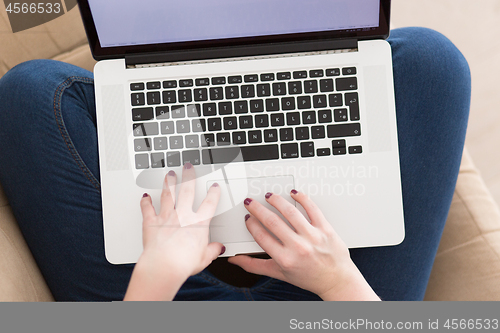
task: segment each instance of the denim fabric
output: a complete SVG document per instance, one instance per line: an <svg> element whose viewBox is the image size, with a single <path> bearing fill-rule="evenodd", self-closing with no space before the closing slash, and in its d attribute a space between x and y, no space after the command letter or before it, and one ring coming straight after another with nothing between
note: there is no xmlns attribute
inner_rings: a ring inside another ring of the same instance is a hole
<svg viewBox="0 0 500 333"><path fill-rule="evenodd" d="M107 262L104 255L94 94L92 73L67 64L46 60L37 60L21 64L9 71L0 81L0 179L23 234L55 299L59 301L101 301L122 300L134 265L112 265ZM419 300L423 298L456 183L466 131L470 101L470 74L466 60L452 43L439 33L423 28L394 29L389 39L393 53L398 129L406 234L404 242L398 246L356 249L351 250L351 256L369 283L383 300ZM316 295L278 280L262 277L253 288L237 288L220 281L206 270L188 279L176 296L177 300L320 300Z"/></svg>

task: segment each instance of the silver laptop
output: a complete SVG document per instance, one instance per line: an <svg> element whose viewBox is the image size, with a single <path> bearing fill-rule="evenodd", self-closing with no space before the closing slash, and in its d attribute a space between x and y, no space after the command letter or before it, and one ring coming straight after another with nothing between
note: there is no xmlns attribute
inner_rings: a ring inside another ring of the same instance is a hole
<svg viewBox="0 0 500 333"><path fill-rule="evenodd" d="M223 242L227 249L224 256L263 252L245 227L243 199L250 197L265 204L264 195L268 192L278 193L294 204L288 193L293 189L307 193L316 203L349 248L394 245L405 239L390 45L385 40L389 33L390 0L204 0L165 1L157 0L81 0L79 4L93 55L98 62L94 69L106 258L113 264L135 263L142 251L140 198L145 191L150 194L157 210L165 174L172 169L180 176L184 163L194 164L197 175L194 209L198 207L214 181L221 185L222 195L210 228L211 241Z"/></svg>

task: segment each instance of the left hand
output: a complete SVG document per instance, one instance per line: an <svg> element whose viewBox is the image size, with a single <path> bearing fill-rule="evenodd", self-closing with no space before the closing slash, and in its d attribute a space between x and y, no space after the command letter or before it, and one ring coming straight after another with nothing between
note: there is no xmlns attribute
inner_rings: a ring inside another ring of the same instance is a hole
<svg viewBox="0 0 500 333"><path fill-rule="evenodd" d="M158 215L152 204L151 197L146 196L141 199L141 208L143 216L143 240L144 250L135 267L125 299L151 299L148 294L160 299L173 299L177 291L187 278L200 272L204 269L223 252L223 245L219 243L208 243L209 237L209 225L220 197L220 187L215 185L210 188L205 199L196 212L192 211L195 191L195 172L192 164L186 164L183 170L182 183L177 201L175 195L177 177L174 171L170 171L165 178L164 188L161 195L161 207Z"/></svg>

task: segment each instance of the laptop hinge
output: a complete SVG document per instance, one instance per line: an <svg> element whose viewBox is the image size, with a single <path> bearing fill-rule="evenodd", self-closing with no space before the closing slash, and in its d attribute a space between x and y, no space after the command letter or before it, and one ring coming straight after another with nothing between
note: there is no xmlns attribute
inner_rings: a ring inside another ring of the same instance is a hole
<svg viewBox="0 0 500 333"><path fill-rule="evenodd" d="M210 48L204 49L190 50L132 55L125 56L126 66L128 68L145 67L142 65L153 64L162 64L193 61L207 61L215 59L224 59L263 56L298 53L305 53L322 51L345 50L356 51L358 47L358 41L355 39L344 39L340 40L320 40L304 42L283 43L279 43L245 46Z"/></svg>

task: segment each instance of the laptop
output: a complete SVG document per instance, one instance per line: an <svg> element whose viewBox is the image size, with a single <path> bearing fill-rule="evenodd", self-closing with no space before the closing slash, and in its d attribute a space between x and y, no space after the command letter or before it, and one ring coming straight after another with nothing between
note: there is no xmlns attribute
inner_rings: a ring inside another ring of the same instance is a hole
<svg viewBox="0 0 500 333"><path fill-rule="evenodd" d="M226 247L225 256L263 252L245 227L243 199L250 197L263 203L276 212L263 198L267 192L279 193L305 214L303 208L288 195L293 188L311 197L349 248L397 245L405 239L392 67L391 49L386 40L389 34L390 0L211 0L162 1L158 0L78 0L93 56L98 62L94 69L105 250L107 260L114 264L135 263L142 252L142 218L139 203L143 193L150 193L157 212L165 174L172 169L180 177L184 163L193 163L197 175L194 209L198 207L212 184L216 182L221 186L221 198L210 227L210 240L223 243Z"/></svg>

